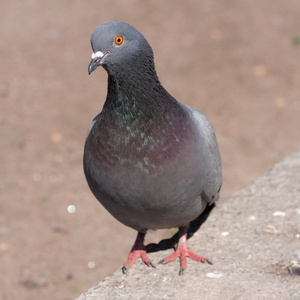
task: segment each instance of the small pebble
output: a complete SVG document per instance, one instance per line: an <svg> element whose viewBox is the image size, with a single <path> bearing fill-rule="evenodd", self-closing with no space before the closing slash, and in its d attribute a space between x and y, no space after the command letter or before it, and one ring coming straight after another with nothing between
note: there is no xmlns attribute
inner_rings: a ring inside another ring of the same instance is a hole
<svg viewBox="0 0 300 300"><path fill-rule="evenodd" d="M261 65L256 65L253 70L254 74L259 77L264 76L266 76L268 71L266 67L267 66Z"/></svg>
<svg viewBox="0 0 300 300"><path fill-rule="evenodd" d="M287 100L283 97L279 96L281 97L277 97L275 100L275 105L280 108L285 107L287 104Z"/></svg>
<svg viewBox="0 0 300 300"><path fill-rule="evenodd" d="M88 264L88 266L90 269L94 269L96 265L94 261L90 261Z"/></svg>
<svg viewBox="0 0 300 300"><path fill-rule="evenodd" d="M254 216L250 216L248 220L251 221L255 221L256 219L256 217Z"/></svg>
<svg viewBox="0 0 300 300"><path fill-rule="evenodd" d="M296 261L291 261L291 263L287 268L290 275L293 275L300 276L300 262Z"/></svg>
<svg viewBox="0 0 300 300"><path fill-rule="evenodd" d="M7 243L0 243L0 251L4 251L3 252L9 249L9 244Z"/></svg>
<svg viewBox="0 0 300 300"><path fill-rule="evenodd" d="M208 273L207 272L206 277L213 278L220 278L224 275L221 274L213 273Z"/></svg>
<svg viewBox="0 0 300 300"><path fill-rule="evenodd" d="M70 273L66 275L66 280L68 280L68 281L73 279L73 275Z"/></svg>
<svg viewBox="0 0 300 300"><path fill-rule="evenodd" d="M222 232L223 233L221 233L223 237L224 235L224 237L229 235L229 232Z"/></svg>
<svg viewBox="0 0 300 300"><path fill-rule="evenodd" d="M274 234L278 233L278 230L272 225L268 225L265 230L265 232L269 232L268 233Z"/></svg>
<svg viewBox="0 0 300 300"><path fill-rule="evenodd" d="M275 211L273 214L273 216L277 216L284 217L286 216L286 213L281 211Z"/></svg>
<svg viewBox="0 0 300 300"><path fill-rule="evenodd" d="M75 205L69 205L67 209L70 214L71 212L71 214L75 213L76 209Z"/></svg>
<svg viewBox="0 0 300 300"><path fill-rule="evenodd" d="M61 134L57 132L53 132L50 136L50 140L54 143L59 143L61 142L63 138Z"/></svg>

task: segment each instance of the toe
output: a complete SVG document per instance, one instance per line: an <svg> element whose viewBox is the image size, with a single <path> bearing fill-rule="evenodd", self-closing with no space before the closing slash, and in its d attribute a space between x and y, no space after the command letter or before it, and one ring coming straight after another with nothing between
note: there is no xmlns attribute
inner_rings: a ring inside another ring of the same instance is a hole
<svg viewBox="0 0 300 300"><path fill-rule="evenodd" d="M140 251L140 255L143 262L148 266L155 267L152 263L148 256L147 257L146 251L142 250L144 251Z"/></svg>

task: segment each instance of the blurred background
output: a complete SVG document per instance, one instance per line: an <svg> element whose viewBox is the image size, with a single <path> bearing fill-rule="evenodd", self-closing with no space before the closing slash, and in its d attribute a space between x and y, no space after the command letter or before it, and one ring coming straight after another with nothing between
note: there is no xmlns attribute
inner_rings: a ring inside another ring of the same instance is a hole
<svg viewBox="0 0 300 300"><path fill-rule="evenodd" d="M223 159L224 181L220 202L235 191L244 187L259 175L267 171L278 161L292 152L300 149L300 8L298 0L268 0L254 1L224 0L148 1L128 0L119 1L105 0L73 1L43 0L14 1L2 0L0 4L0 99L0 152L0 300L21 299L72 299L116 270L125 262L136 235L135 231L124 226L110 216L95 199L87 187L82 168L83 147L88 128L93 118L102 108L106 96L107 82L106 72L100 68L89 77L87 71L91 56L90 35L97 26L108 21L118 20L128 22L142 32L154 49L157 72L164 87L178 100L199 109L210 119L216 131ZM157 241L170 234L164 232L146 237L148 241Z"/></svg>

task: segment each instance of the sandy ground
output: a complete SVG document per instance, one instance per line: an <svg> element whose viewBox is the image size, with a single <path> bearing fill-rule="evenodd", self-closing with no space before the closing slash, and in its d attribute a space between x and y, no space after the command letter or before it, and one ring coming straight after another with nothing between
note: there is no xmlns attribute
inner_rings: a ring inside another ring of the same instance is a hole
<svg viewBox="0 0 300 300"><path fill-rule="evenodd" d="M92 51L89 44L90 35L96 26L108 21L119 20L132 24L143 33L153 47L158 74L163 85L175 98L200 110L212 121L217 134L223 159L224 177L222 198L250 183L256 176L266 171L276 162L300 146L300 60L300 6L297 0L282 1L278 0L246 1L233 0L141 1L134 0L118 1L44 1L14 1L2 0L0 4L1 61L0 88L1 107L0 114L0 161L1 165L0 184L0 300L21 299L72 299L110 274L124 262L137 233L114 220L94 198L87 186L82 169L83 146L90 122L101 109L106 95L107 77L104 70L99 69L89 77L87 69ZM148 241L156 241L167 232L161 232L149 236ZM67 209L70 204L76 207L76 213L69 213Z"/></svg>

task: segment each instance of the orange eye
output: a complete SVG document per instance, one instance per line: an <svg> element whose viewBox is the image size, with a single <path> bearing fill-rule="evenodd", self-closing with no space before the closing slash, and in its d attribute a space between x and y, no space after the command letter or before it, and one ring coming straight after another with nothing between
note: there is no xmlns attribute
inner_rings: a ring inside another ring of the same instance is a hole
<svg viewBox="0 0 300 300"><path fill-rule="evenodd" d="M117 45L121 45L123 42L123 36L122 35L118 35L115 39L116 46Z"/></svg>

